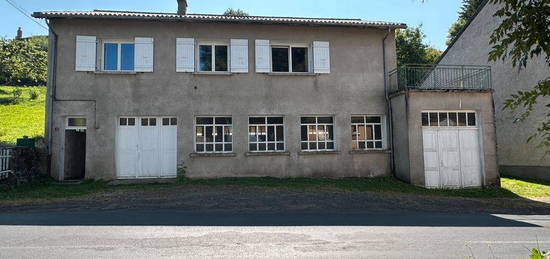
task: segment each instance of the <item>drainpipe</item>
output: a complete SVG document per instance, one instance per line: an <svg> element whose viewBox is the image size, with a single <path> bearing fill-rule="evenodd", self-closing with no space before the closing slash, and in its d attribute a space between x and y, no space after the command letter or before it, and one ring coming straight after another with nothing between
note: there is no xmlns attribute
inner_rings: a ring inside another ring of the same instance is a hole
<svg viewBox="0 0 550 259"><path fill-rule="evenodd" d="M50 83L49 100L49 109L46 110L46 116L49 120L46 126L48 131L47 141L48 140L47 148L48 154L48 161L52 160L51 159L52 150L51 146L52 140L53 118L52 119L54 101L55 101L56 84L57 50L57 46L58 36L50 24L50 22L46 19L46 23L49 29L49 31L53 37L53 45L49 49L51 50L52 62L50 71L51 75ZM48 166L52 163L48 162ZM50 166L47 167L50 169Z"/></svg>
<svg viewBox="0 0 550 259"><path fill-rule="evenodd" d="M388 27L386 32L382 41L383 61L383 67L384 85L385 95L387 108L388 120L387 125L388 123L388 143L390 150L390 165L391 171L395 174L394 170L395 168L395 163L393 143L393 138L392 115L392 110L389 95L387 79L386 56L386 50L385 43L387 38L391 31L391 28Z"/></svg>

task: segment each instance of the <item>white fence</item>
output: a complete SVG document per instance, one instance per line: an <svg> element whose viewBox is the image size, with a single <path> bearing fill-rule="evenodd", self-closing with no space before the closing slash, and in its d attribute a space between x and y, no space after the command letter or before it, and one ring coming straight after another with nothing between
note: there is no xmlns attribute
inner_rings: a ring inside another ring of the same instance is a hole
<svg viewBox="0 0 550 259"><path fill-rule="evenodd" d="M0 146L0 180L8 177L11 171L10 163L12 152L13 151L9 148L1 148Z"/></svg>

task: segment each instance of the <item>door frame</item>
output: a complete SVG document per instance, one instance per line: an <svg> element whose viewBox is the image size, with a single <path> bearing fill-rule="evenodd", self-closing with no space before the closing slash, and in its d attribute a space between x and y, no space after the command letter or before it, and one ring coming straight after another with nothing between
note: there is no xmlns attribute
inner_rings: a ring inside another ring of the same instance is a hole
<svg viewBox="0 0 550 259"><path fill-rule="evenodd" d="M438 112L457 112L475 113L476 126L422 126L422 121L420 124L421 131L420 134L422 136L421 141L422 155L423 175L425 179L426 175L426 167L424 163L424 143L423 145L424 137L424 128L434 129L438 132L440 128L446 129L456 128L458 133L461 127L462 128L474 130L477 130L478 134L478 144L480 159L480 167L481 187L486 186L485 158L483 140L483 134L482 119L481 119L478 111L474 110L467 109L461 110L451 110L435 109L433 110L421 110L420 115L423 113ZM460 186L457 188L464 188L463 183L463 175L462 168L460 168ZM441 175L439 172L439 183L437 188L441 188ZM459 151L460 153L460 140L458 140ZM425 186L425 180L423 185ZM460 133L457 134L460 136ZM439 138L438 141L439 144Z"/></svg>
<svg viewBox="0 0 550 259"><path fill-rule="evenodd" d="M83 130L88 131L87 126L87 117L84 115L69 115L67 116L63 116L63 124L62 129L60 133L60 148L61 150L59 158L58 179L60 181L65 181L65 146L66 130ZM69 126L68 124L69 118L81 118L86 119L86 126ZM87 153L88 145L85 146L85 151L87 157ZM85 168L87 168L86 162L85 160ZM88 137L86 133L86 141Z"/></svg>

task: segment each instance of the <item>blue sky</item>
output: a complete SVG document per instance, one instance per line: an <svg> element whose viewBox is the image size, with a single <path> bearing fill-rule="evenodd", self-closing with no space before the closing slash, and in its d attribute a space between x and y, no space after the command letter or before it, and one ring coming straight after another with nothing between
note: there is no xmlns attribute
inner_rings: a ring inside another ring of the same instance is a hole
<svg viewBox="0 0 550 259"><path fill-rule="evenodd" d="M360 18L362 19L403 22L411 26L423 25L424 31L427 36L425 42L439 49L444 50L447 31L449 27L457 18L461 0L427 0L423 3L419 0L279 0L275 1L271 0L188 0L189 4L188 13L210 13L219 14L228 8L239 8L248 12L252 15L321 17ZM153 11L158 12L176 12L176 0L39 0L10 0L29 13L36 11L53 10L88 10L97 9L120 10ZM2 16L0 20L0 37L13 38L18 26L22 27L25 35L38 35L47 34L46 30L33 22L10 6L6 0L0 0L0 12Z"/></svg>

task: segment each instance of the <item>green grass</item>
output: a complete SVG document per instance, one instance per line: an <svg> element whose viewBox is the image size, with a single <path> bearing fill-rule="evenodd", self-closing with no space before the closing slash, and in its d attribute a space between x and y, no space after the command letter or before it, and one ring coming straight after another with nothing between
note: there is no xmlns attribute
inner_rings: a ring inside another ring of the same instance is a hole
<svg viewBox="0 0 550 259"><path fill-rule="evenodd" d="M0 143L5 142L3 143L15 144L17 138L20 138L24 136L35 137L42 137L44 133L45 103L46 87L24 87L0 86ZM7 101L12 95L12 91L17 88L22 89L21 101L17 104L8 104ZM32 89L33 90L40 94L36 100L30 100L29 93Z"/></svg>
<svg viewBox="0 0 550 259"><path fill-rule="evenodd" d="M176 183L147 184L110 185L106 182L87 180L80 184L59 184L51 180L44 180L34 184L19 187L13 190L0 190L0 200L41 199L71 198L108 190L139 189L150 189L179 186L236 186L281 187L305 190L330 190L360 192L389 192L444 196L478 198L503 198L526 197L550 197L548 190L550 183L525 179L507 178L502 178L502 188L494 189L437 190L426 189L407 184L392 177L368 178L324 179L300 178L265 178L231 178L209 179L192 179L182 178Z"/></svg>

